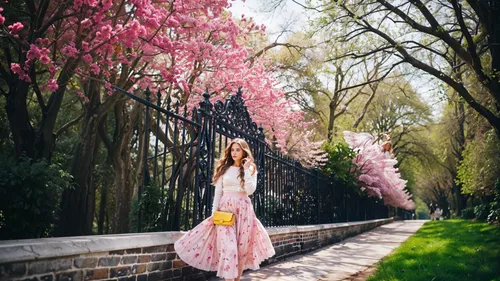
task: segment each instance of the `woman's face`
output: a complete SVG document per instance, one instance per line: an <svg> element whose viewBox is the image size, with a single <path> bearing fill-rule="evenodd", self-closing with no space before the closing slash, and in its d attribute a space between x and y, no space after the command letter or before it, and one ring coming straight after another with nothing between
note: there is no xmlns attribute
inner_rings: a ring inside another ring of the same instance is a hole
<svg viewBox="0 0 500 281"><path fill-rule="evenodd" d="M243 158L244 152L240 145L236 143L234 143L231 147L231 155L232 159L236 162L240 162Z"/></svg>

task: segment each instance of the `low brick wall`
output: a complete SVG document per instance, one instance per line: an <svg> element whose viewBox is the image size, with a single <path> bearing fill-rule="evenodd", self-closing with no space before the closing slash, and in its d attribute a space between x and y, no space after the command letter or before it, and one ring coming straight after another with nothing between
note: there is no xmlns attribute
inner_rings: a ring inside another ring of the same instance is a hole
<svg viewBox="0 0 500 281"><path fill-rule="evenodd" d="M8 280L17 281L72 281L95 280L134 281L184 280L205 280L215 275L215 272L206 272L195 269L185 264L177 255L174 250L173 243L182 236L182 232L159 232L149 233L108 235L73 237L0 241L0 281ZM267 229L276 251L276 255L263 263L263 265L282 260L287 257L311 251L355 235L392 221L392 219L382 219L369 221L305 226L271 228Z"/></svg>

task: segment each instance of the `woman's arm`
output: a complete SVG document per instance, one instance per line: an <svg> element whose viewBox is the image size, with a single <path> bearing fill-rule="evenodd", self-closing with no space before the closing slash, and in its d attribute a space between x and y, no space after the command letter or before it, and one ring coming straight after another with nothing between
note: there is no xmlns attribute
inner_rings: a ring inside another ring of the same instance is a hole
<svg viewBox="0 0 500 281"><path fill-rule="evenodd" d="M244 170L244 179L245 181L244 188L248 196L254 193L256 189L257 183L257 173L255 170L254 166L250 166L249 168Z"/></svg>
<svg viewBox="0 0 500 281"><path fill-rule="evenodd" d="M214 212L218 210L218 206L223 193L222 188L222 180L223 176L220 176L215 185L215 190L213 203L212 208L212 214L213 216Z"/></svg>

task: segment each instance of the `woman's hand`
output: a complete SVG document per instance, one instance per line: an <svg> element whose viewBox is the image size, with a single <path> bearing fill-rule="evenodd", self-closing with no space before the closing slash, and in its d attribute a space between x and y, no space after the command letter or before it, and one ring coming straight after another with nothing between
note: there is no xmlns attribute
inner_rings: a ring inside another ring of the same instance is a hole
<svg viewBox="0 0 500 281"><path fill-rule="evenodd" d="M249 169L249 168L253 162L253 160L249 158L244 158L243 161L244 165L243 163L243 168L245 169Z"/></svg>

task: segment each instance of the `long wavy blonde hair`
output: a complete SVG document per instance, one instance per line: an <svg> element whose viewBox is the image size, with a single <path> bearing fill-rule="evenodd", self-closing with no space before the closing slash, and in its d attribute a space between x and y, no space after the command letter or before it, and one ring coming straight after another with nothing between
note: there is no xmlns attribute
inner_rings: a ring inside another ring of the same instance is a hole
<svg viewBox="0 0 500 281"><path fill-rule="evenodd" d="M235 162L231 156L231 149L234 144L239 144L242 150L243 150L243 154L242 158L248 158L252 160L251 166L253 166L253 170L252 175L254 175L256 171L256 166L254 162L254 158L252 154L248 144L244 139L236 138L231 141L226 148L223 155L221 159L219 159L215 169L213 180L214 185L217 181ZM242 162L239 168L239 173L238 178L240 178L240 184L242 188L245 182L244 177L244 171L243 164Z"/></svg>
<svg viewBox="0 0 500 281"><path fill-rule="evenodd" d="M393 152L393 147L391 142L391 138L389 134L388 133L384 133L385 141L381 144L381 148L382 152L384 152L388 151L390 153L391 157L394 157Z"/></svg>

